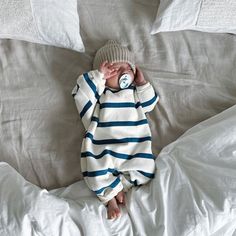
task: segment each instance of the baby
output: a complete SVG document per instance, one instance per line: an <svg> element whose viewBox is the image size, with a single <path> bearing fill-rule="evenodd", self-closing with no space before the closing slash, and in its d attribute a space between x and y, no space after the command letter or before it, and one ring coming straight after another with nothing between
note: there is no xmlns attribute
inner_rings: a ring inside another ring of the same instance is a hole
<svg viewBox="0 0 236 236"><path fill-rule="evenodd" d="M80 76L77 80L77 84L72 92L80 116L84 125L86 132L82 145L81 156L81 167L84 179L90 189L95 192L98 197L107 207L108 219L116 218L120 216L119 204L125 204L125 198L124 193L133 186L138 186L148 183L154 176L155 167L154 158L151 148L151 134L147 119L145 114L154 108L159 99L150 83L146 81L140 69L135 66L133 54L126 48L110 39L103 47L98 50L95 56L93 66L95 69Z"/></svg>

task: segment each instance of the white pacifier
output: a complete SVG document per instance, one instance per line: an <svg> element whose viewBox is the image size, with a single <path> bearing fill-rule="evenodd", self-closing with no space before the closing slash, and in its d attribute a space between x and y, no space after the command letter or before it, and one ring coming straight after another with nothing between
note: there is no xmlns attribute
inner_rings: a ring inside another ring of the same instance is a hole
<svg viewBox="0 0 236 236"><path fill-rule="evenodd" d="M121 89L123 89L127 88L131 85L132 81L132 77L128 74L123 74L119 79L119 85Z"/></svg>

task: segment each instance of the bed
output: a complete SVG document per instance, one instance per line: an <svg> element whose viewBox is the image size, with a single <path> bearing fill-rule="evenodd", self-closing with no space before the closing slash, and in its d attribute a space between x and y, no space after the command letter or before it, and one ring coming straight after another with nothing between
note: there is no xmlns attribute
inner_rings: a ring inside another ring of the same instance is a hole
<svg viewBox="0 0 236 236"><path fill-rule="evenodd" d="M38 41L27 38L1 36L0 43L0 210L0 236L53 235L73 236L82 235L117 235L200 236L236 236L236 73L236 37L232 29L227 33L219 29L215 32L203 32L202 28L203 20L199 21L201 27L197 29L186 27L182 30L163 30L163 24L157 34L152 29L160 2L154 0L108 1L90 0L86 1L78 0L76 5L79 16L81 37L85 48L66 46ZM71 92L76 82L77 77L85 71L91 70L93 57L97 49L105 44L108 39L120 41L134 51L136 59L146 78L160 94L160 102L147 117L152 131L153 152L156 156L156 178L147 185L133 188L126 195L127 204L122 209L122 216L115 220L107 220L105 207L88 188L83 180L80 168L80 148L85 131L77 112Z"/></svg>

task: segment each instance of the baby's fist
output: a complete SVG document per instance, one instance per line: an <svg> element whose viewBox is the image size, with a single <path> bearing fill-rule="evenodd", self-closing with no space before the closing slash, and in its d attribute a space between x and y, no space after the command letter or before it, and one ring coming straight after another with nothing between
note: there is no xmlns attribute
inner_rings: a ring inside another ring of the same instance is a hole
<svg viewBox="0 0 236 236"><path fill-rule="evenodd" d="M142 72L139 68L139 67L136 66L136 70L135 83L137 86L141 86L147 83L147 81L146 81Z"/></svg>

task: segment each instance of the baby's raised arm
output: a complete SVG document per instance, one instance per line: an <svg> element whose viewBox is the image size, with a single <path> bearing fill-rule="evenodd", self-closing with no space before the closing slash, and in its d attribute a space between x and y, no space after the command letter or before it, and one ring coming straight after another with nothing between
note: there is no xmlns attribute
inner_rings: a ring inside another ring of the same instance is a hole
<svg viewBox="0 0 236 236"><path fill-rule="evenodd" d="M155 91L152 85L147 81L145 79L141 70L137 67L136 68L136 75L135 80L137 95L141 104L141 105L143 108L145 113L150 111L153 110L156 104L159 100L159 94L155 92Z"/></svg>
<svg viewBox="0 0 236 236"><path fill-rule="evenodd" d="M104 75L100 72L98 70L94 70L79 76L77 80L77 84L76 85L72 91L72 96L74 97L77 109L84 125L85 129L87 130L91 121L95 106L97 102L105 88L105 82Z"/></svg>

